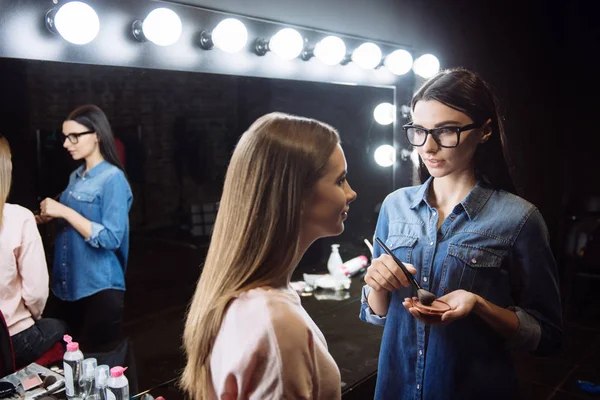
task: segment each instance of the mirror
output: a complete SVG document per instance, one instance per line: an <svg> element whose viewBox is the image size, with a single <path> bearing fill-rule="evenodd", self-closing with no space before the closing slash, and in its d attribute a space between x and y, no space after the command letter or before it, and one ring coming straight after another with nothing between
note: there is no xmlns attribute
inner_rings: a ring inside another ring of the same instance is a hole
<svg viewBox="0 0 600 400"><path fill-rule="evenodd" d="M36 210L41 199L54 196L66 187L70 173L77 165L62 147L62 123L68 113L80 105L94 103L104 110L124 151L125 170L135 198L129 215L131 229L123 330L133 343L140 391L177 376L184 362L180 341L186 307L192 296L206 252L225 173L231 153L239 137L256 118L268 112L280 111L318 119L338 128L348 163L349 181L358 196L351 209L345 232L339 237L320 240L312 246L294 275L294 280L301 280L304 273L325 273L331 243L338 243L344 261L362 254L371 257L363 239L372 240L380 203L394 188L393 168L379 166L374 159L375 150L381 145L394 143L393 124L381 125L374 120L373 111L380 103L395 103L400 95L409 98L411 89L390 87L361 86L175 71L1 58L0 63L2 128L13 149L13 187L9 201ZM341 372L344 390L376 371L381 329L361 322L358 318L362 278L356 277L346 295L335 297L310 295L302 298L304 306L323 332ZM42 229L49 265L52 266L53 234L51 226Z"/></svg>

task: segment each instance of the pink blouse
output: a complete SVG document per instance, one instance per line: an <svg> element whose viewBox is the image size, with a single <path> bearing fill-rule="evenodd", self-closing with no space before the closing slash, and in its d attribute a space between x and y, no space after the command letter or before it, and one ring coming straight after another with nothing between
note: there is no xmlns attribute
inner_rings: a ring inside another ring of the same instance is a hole
<svg viewBox="0 0 600 400"><path fill-rule="evenodd" d="M225 400L236 399L240 400L253 399L259 400L280 399L341 399L341 379L337 365L328 351L326 342L321 332L303 308L297 293L291 289L259 288L246 292L233 301L227 310L213 348L211 359L211 369L213 389L213 399Z"/></svg>
<svg viewBox="0 0 600 400"><path fill-rule="evenodd" d="M33 214L28 210L20 206L6 203L3 210L3 221L0 230L0 309L7 323L11 337L25 330L34 325L34 320L40 319L49 294L49 279L46 261L42 241Z"/></svg>

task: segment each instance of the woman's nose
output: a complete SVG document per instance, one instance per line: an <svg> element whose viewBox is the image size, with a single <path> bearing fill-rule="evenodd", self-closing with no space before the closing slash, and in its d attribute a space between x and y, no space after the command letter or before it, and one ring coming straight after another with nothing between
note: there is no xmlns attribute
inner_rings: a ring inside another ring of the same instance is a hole
<svg viewBox="0 0 600 400"><path fill-rule="evenodd" d="M353 190L349 184L347 186L348 190L347 195L347 203L349 204L355 200L356 200L357 196L357 193Z"/></svg>
<svg viewBox="0 0 600 400"><path fill-rule="evenodd" d="M436 152L441 148L430 133L429 135L427 135L426 141L423 146L423 151L431 153L432 152Z"/></svg>

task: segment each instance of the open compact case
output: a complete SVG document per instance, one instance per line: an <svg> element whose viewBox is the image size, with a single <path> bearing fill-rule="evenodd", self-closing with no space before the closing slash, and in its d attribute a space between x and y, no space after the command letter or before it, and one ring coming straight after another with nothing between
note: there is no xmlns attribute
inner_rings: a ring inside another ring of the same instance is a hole
<svg viewBox="0 0 600 400"><path fill-rule="evenodd" d="M37 400L48 398L52 394L64 391L64 378L59 374L49 369L34 363L12 374L0 379L0 399Z"/></svg>
<svg viewBox="0 0 600 400"><path fill-rule="evenodd" d="M412 302L412 307L416 308L422 315L427 320L432 323L441 322L441 316L452 308L448 304L443 301L437 299L433 301L431 305L427 306L420 303L418 299L414 298L409 300Z"/></svg>
<svg viewBox="0 0 600 400"><path fill-rule="evenodd" d="M448 311L452 308L448 304L438 299L434 300L432 304L428 306L422 304L417 300L413 300L413 304L416 309L421 313L427 315L438 315L440 316L447 311Z"/></svg>

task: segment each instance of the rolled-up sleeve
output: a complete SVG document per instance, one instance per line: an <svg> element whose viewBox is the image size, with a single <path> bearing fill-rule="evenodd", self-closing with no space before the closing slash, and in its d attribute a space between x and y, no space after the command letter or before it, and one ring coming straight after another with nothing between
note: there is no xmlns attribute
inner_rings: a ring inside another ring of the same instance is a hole
<svg viewBox="0 0 600 400"><path fill-rule="evenodd" d="M513 265L510 272L516 275L518 284L515 291L516 306L512 308L516 313L519 320L519 328L515 335L508 342L509 347L533 352L539 355L547 355L560 348L562 341L562 309L559 291L557 267L550 247L548 232L542 214L535 208L524 223L513 247Z"/></svg>
<svg viewBox="0 0 600 400"><path fill-rule="evenodd" d="M359 318L365 322L380 326L384 326L386 321L386 317L379 316L372 311L367 301L368 296L372 288L365 284L362 289L361 298L361 306Z"/></svg>
<svg viewBox="0 0 600 400"><path fill-rule="evenodd" d="M122 173L116 173L104 184L102 197L101 212L101 222L96 222L92 221L92 234L86 241L90 246L98 248L103 248L109 250L115 250L119 248L123 239L124 234L128 225L128 215L132 199L132 194L126 179Z"/></svg>

